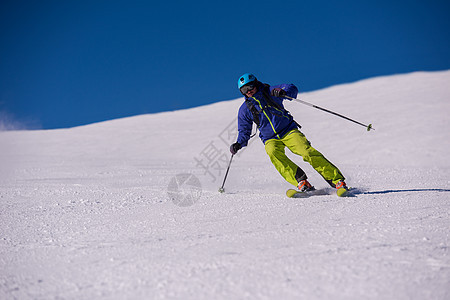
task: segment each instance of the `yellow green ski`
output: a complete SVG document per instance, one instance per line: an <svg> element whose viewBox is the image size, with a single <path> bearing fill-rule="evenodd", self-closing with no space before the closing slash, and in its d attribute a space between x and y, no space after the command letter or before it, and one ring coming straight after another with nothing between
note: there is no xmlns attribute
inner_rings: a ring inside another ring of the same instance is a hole
<svg viewBox="0 0 450 300"><path fill-rule="evenodd" d="M345 188L341 188L337 190L329 188L325 188L321 189L317 189L312 191L301 192L298 190L294 189L290 189L286 191L286 196L290 198L307 198L312 196L325 195L331 195L335 193L336 192L337 196L342 197L350 197L354 196L349 192L349 190Z"/></svg>
<svg viewBox="0 0 450 300"><path fill-rule="evenodd" d="M342 188L338 189L336 193L337 193L337 196L341 197L345 197L349 196L349 189L347 188Z"/></svg>

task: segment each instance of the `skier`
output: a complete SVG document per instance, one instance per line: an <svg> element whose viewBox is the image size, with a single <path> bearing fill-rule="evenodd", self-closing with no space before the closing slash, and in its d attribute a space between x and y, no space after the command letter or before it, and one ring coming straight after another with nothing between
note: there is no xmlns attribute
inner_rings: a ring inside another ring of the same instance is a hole
<svg viewBox="0 0 450 300"><path fill-rule="evenodd" d="M287 157L285 153L285 146L294 153L301 156L307 162L334 188L348 190L344 177L340 171L318 151L314 149L306 138L299 130L300 126L295 121L288 111L284 109L283 102L285 95L296 99L298 92L297 86L290 84L284 84L273 86L259 82L253 74L247 73L238 78L238 86L245 99L244 103L240 106L238 114L238 140L230 146L230 152L234 155L243 147L247 146L252 130L252 123L255 122L260 132L259 136L264 144L266 152L272 163L284 179L298 188L298 192L307 192L316 190L308 181L304 171Z"/></svg>

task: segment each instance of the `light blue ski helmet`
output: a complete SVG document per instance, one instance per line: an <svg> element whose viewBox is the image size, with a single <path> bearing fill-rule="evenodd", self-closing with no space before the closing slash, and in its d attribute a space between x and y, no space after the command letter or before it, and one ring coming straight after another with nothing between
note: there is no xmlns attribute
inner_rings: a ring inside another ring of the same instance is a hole
<svg viewBox="0 0 450 300"><path fill-rule="evenodd" d="M243 86L249 83L257 80L255 76L253 74L249 73L245 73L239 78L238 83L238 87L239 89Z"/></svg>

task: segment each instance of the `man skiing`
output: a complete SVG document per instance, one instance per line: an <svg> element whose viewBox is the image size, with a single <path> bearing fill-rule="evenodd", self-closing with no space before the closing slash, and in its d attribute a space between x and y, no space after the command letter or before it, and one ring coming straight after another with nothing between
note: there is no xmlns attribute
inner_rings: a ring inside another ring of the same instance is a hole
<svg viewBox="0 0 450 300"><path fill-rule="evenodd" d="M243 147L247 146L251 134L253 121L255 122L260 132L259 136L264 144L267 153L272 163L284 179L298 188L298 192L307 192L316 190L308 181L304 171L287 157L285 153L285 147L301 157L307 162L334 188L348 190L344 177L340 171L318 151L314 149L306 138L299 130L300 126L295 121L288 111L284 109L283 102L285 95L296 99L298 92L297 86L290 84L284 84L273 86L259 82L253 74L247 73L238 78L238 87L245 98L244 103L240 106L238 114L238 141L230 146L230 152L234 155Z"/></svg>

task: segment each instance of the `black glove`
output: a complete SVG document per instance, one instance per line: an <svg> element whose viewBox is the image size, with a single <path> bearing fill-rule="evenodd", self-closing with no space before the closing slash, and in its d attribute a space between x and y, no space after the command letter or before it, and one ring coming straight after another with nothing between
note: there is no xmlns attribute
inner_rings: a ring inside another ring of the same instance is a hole
<svg viewBox="0 0 450 300"><path fill-rule="evenodd" d="M274 88L271 93L272 96L279 97L284 97L286 95L286 91L282 90L284 89L278 88Z"/></svg>
<svg viewBox="0 0 450 300"><path fill-rule="evenodd" d="M242 146L237 142L233 144L230 147L230 151L234 156L238 151L238 150L242 148Z"/></svg>

